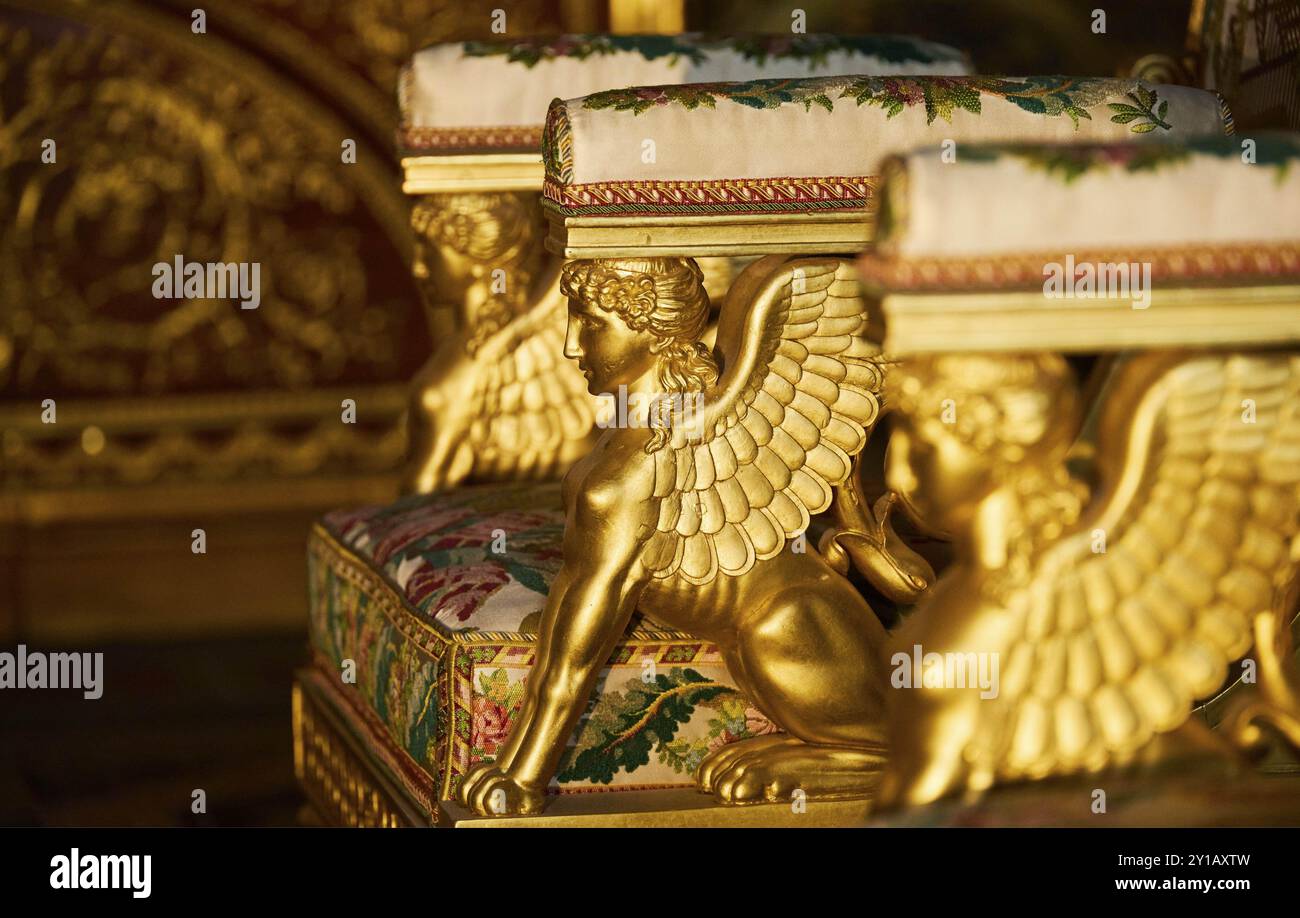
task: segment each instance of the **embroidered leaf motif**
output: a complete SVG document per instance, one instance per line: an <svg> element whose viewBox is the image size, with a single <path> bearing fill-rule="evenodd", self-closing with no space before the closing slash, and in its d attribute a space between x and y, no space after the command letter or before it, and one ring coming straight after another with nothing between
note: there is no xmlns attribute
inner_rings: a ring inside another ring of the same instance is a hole
<svg viewBox="0 0 1300 918"><path fill-rule="evenodd" d="M676 103L690 111L701 107L716 108L715 95L709 84L688 84L653 87L639 87L598 92L587 96L583 102L586 109L613 109L619 111L631 111L637 115L651 108Z"/></svg>
<svg viewBox="0 0 1300 918"><path fill-rule="evenodd" d="M823 108L828 112L832 112L834 107L833 101L823 93L811 97L804 105L807 110L811 104L815 104Z"/></svg>
<svg viewBox="0 0 1300 918"><path fill-rule="evenodd" d="M1047 110L1046 104L1040 99L1014 95L1012 96L1006 96L1007 100L1015 104L1019 107L1032 113L1045 114Z"/></svg>
<svg viewBox="0 0 1300 918"><path fill-rule="evenodd" d="M695 713L695 706L736 691L730 686L709 680L693 669L674 668L667 674L659 674L647 684L635 677L627 683L624 692L607 693L598 699L584 727L577 746L568 755L557 780L563 783L585 780L608 785L620 769L629 773L647 764L653 748L672 742L679 728Z"/></svg>
<svg viewBox="0 0 1300 918"><path fill-rule="evenodd" d="M707 755L726 744L762 735L778 732L776 726L738 694L731 694L707 703L718 715L709 718L707 733L691 738L679 738L660 747L658 753L660 762L671 767L679 774L694 775Z"/></svg>
<svg viewBox="0 0 1300 918"><path fill-rule="evenodd" d="M1152 172L1187 161L1195 154L1227 159L1238 159L1242 151L1236 139L1206 136L1189 139L1180 144L1139 144L1119 143L1103 145L1064 146L1060 145L1006 145L969 148L965 155L968 160L990 162L1004 156L1014 157L1068 183L1094 169L1121 169L1129 173ZM1275 170L1276 182L1282 182L1292 166L1300 165L1300 142L1286 135L1264 134L1257 137L1256 162L1248 168L1270 167Z"/></svg>
<svg viewBox="0 0 1300 918"><path fill-rule="evenodd" d="M857 77L812 79L768 79L739 83L723 83L617 89L593 94L583 101L584 108L625 110L638 114L653 107L677 104L689 110L704 107L714 108L716 98L757 109L774 109L786 104L801 104L807 112L814 106L833 112L836 99L851 100L858 106L875 105L892 118L915 106L924 106L928 125L939 119L949 123L957 109L980 116L984 96L1001 98L1027 112L1048 117L1068 117L1077 130L1081 119L1093 120L1089 111L1106 103L1113 113L1112 123L1129 124L1135 134L1173 127L1164 120L1169 104L1157 98L1157 92L1138 83L1094 78L1048 76L1013 79L993 77ZM1126 89L1122 102L1107 102Z"/></svg>
<svg viewBox="0 0 1300 918"><path fill-rule="evenodd" d="M649 61L667 57L672 64L684 57L697 64L705 62L709 53L724 49L734 50L747 60L763 65L769 60L793 59L806 61L813 71L825 66L832 52L844 52L874 57L897 64L917 62L960 61L962 56L944 46L900 36L839 36L833 35L747 36L699 40L686 36L652 35L567 35L556 37L528 38L509 41L470 41L462 43L462 53L472 57L504 56L509 62L520 63L530 69L542 61L569 58L580 60L622 52L634 52Z"/></svg>
<svg viewBox="0 0 1300 918"><path fill-rule="evenodd" d="M979 91L970 85L957 81L936 81L927 83L924 91L927 116L927 124L932 123L938 116L950 123L953 111L958 108L977 115L981 113L981 100Z"/></svg>
<svg viewBox="0 0 1300 918"><path fill-rule="evenodd" d="M462 51L466 56L475 57L505 56L510 63L521 63L529 70L542 61L563 58L585 60L590 57L611 55L617 52L635 52L648 61L666 57L673 64L682 56L697 64L706 61L705 50L684 37L663 35L575 35L558 37L528 38L511 41L471 41L462 43Z"/></svg>
<svg viewBox="0 0 1300 918"><path fill-rule="evenodd" d="M517 563L511 560L504 560L503 566L512 579L528 589L543 596L547 595L549 588L549 582L535 568Z"/></svg>
<svg viewBox="0 0 1300 918"><path fill-rule="evenodd" d="M1107 107L1114 112L1110 120L1115 123L1126 124L1137 121L1130 129L1133 133L1148 133L1158 128L1169 130L1173 127L1163 119L1168 107L1168 100L1160 101L1158 110L1154 108L1157 98L1156 92L1139 85L1125 96L1134 104L1118 103L1108 103Z"/></svg>
<svg viewBox="0 0 1300 918"><path fill-rule="evenodd" d="M510 684L505 668L498 668L489 672L479 672L479 693L512 715L521 705L526 684L521 681Z"/></svg>
<svg viewBox="0 0 1300 918"><path fill-rule="evenodd" d="M730 45L745 58L761 66L770 59L777 60L790 58L806 60L814 70L826 64L831 52L847 52L872 56L897 64L908 62L932 63L938 60L960 60L950 49L909 38L885 35L849 36L793 34L794 35L746 36L729 39Z"/></svg>

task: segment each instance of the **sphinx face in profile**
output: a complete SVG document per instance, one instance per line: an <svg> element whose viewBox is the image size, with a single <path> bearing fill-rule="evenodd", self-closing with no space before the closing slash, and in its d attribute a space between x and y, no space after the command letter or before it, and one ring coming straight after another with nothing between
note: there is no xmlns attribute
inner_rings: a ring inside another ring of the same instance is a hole
<svg viewBox="0 0 1300 918"><path fill-rule="evenodd" d="M565 341L564 356L576 361L587 382L589 392L593 395L616 394L620 386L627 387L654 370L657 361L654 353L655 335L645 330L634 330L620 314L600 308L587 298L569 298L568 324Z"/></svg>
<svg viewBox="0 0 1300 918"><path fill-rule="evenodd" d="M428 307L473 311L469 300L485 298L490 291L481 291L478 297L470 297L472 289L491 281L494 267L505 271L504 282L527 287L537 266L531 262L540 259L540 230L535 203L519 192L432 194L420 198L410 214L414 240L412 274Z"/></svg>
<svg viewBox="0 0 1300 918"><path fill-rule="evenodd" d="M657 369L667 368L668 376L677 380L681 389L716 379L716 366L697 353L696 344L708 321L709 303L700 269L692 260L679 258L577 260L566 264L561 279L561 290L570 302L564 356L577 361L592 395L616 395L620 387L656 388L659 384Z"/></svg>

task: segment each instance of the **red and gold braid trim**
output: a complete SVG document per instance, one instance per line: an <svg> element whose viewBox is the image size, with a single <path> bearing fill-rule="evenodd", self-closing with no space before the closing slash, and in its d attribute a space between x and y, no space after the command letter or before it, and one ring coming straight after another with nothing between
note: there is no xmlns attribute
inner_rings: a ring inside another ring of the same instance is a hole
<svg viewBox="0 0 1300 918"><path fill-rule="evenodd" d="M542 132L542 125L510 125L510 126L441 128L421 127L402 127L397 131L397 144L400 151L411 154L450 154L479 151L536 153L540 147Z"/></svg>
<svg viewBox="0 0 1300 918"><path fill-rule="evenodd" d="M1179 282L1204 283L1226 280L1241 281L1255 279L1270 282L1291 278L1300 279L1300 242L1280 243L1085 250L1070 253L1076 266L1106 264L1151 263L1151 283L1166 286ZM863 278L888 290L902 292L928 292L1032 289L1044 284L1046 264L1065 264L1067 252L1048 253L1021 253L993 256L954 258L929 257L905 258L869 253L861 257L859 265Z"/></svg>
<svg viewBox="0 0 1300 918"><path fill-rule="evenodd" d="M566 216L635 214L651 216L726 213L765 213L815 210L875 210L876 176L788 177L744 179L661 181L619 181L565 185L548 176L543 183L544 205Z"/></svg>

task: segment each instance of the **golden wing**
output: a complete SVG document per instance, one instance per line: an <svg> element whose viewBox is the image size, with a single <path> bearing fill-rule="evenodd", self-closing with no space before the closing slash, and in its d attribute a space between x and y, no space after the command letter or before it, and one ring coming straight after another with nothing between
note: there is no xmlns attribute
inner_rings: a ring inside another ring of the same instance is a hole
<svg viewBox="0 0 1300 918"><path fill-rule="evenodd" d="M701 422L685 423L675 416L669 442L656 452L654 496L660 500L659 521L642 558L655 577L679 576L693 583L708 583L720 574L738 575L781 552L786 540L805 532L811 515L827 509L834 488L850 475L851 459L864 445L865 429L878 415L881 371L874 360L877 351L861 336L867 325L865 306L850 262L840 259L797 259L772 256L751 264L733 284L720 314L717 343L724 367L723 377L705 396Z"/></svg>
<svg viewBox="0 0 1300 918"><path fill-rule="evenodd" d="M999 698L980 705L979 751L973 757L1008 778L1066 772L1127 759L1156 735L1182 725L1194 703L1221 685L1229 664L1251 647L1253 618L1270 607L1294 568L1295 540L1300 520L1300 359L1284 355L1192 357L1160 371L1136 409L1121 405L1106 422L1124 432L1124 461L1104 506L1039 557L1027 586L1012 593L1005 603L1013 638L1003 659Z"/></svg>
<svg viewBox="0 0 1300 918"><path fill-rule="evenodd" d="M450 488L465 480L498 481L557 478L589 449L594 439L595 400L587 393L585 381L575 364L563 357L566 311L557 277L536 302L471 348L468 341L473 329L462 329L442 345L417 379L409 421L412 451L406 486L409 491L428 493Z"/></svg>
<svg viewBox="0 0 1300 918"><path fill-rule="evenodd" d="M533 307L487 339L473 356L477 369L473 399L476 415L469 431L469 446L475 451L474 478L490 480L545 479L559 477L569 465L585 454L591 445L596 404L576 363L563 357L567 313L557 280Z"/></svg>

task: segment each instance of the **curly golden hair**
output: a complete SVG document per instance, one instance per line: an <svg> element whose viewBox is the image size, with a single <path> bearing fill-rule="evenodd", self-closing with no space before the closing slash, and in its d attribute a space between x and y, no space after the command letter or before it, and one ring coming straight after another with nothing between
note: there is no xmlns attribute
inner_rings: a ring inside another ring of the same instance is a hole
<svg viewBox="0 0 1300 918"><path fill-rule="evenodd" d="M658 356L659 383L667 394L703 392L718 382L719 368L708 348L698 340L708 325L710 307L701 270L692 258L655 257L638 259L574 260L563 267L560 289L565 296L618 315L632 330L649 332L655 339L650 350ZM655 425L648 451L654 451L666 443L670 432L665 418ZM669 402L662 403L666 412Z"/></svg>
<svg viewBox="0 0 1300 918"><path fill-rule="evenodd" d="M1081 410L1073 369L1061 355L1052 353L1027 354L958 354L910 358L900 361L886 376L886 400L890 407L915 420L941 418L957 440L974 451L996 457L988 466L994 481L1015 493L1024 513L1025 526L1011 534L1007 578L995 577L989 583L995 594L1006 588L1006 580L1024 577L1033 558L1080 517L1088 488L1071 477L1063 459L1078 432Z"/></svg>

